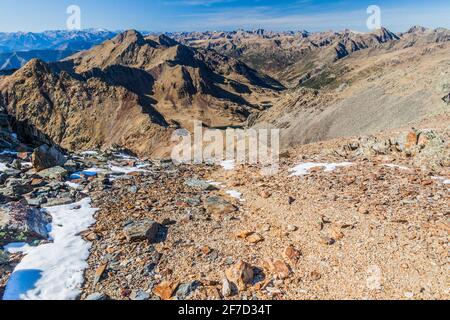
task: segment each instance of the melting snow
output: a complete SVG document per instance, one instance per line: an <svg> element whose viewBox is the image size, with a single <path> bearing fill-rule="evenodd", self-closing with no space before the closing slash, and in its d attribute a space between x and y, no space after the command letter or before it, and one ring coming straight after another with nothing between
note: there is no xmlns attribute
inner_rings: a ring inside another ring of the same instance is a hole
<svg viewBox="0 0 450 320"><path fill-rule="evenodd" d="M233 160L224 160L226 161L222 161L220 164L224 170L229 171L234 170L235 168L235 161Z"/></svg>
<svg viewBox="0 0 450 320"><path fill-rule="evenodd" d="M98 152L96 151L86 151L79 153L84 156L93 156L98 155Z"/></svg>
<svg viewBox="0 0 450 320"><path fill-rule="evenodd" d="M145 172L148 171L142 168L144 168L148 166L149 165L137 165L136 167L126 166L128 167L112 166L114 165L110 166L111 171L118 173L122 173L126 174L134 172Z"/></svg>
<svg viewBox="0 0 450 320"><path fill-rule="evenodd" d="M66 185L73 189L78 190L82 190L83 188L84 187L79 184L68 181L64 183L66 184Z"/></svg>
<svg viewBox="0 0 450 320"><path fill-rule="evenodd" d="M312 168L319 167L325 168L326 173L327 172L331 172L335 170L339 167L346 167L351 166L354 164L348 162L338 163L313 163L309 162L311 163L302 163L291 169L288 171L293 173L292 174L291 176L299 176L306 175L310 174L310 171Z"/></svg>
<svg viewBox="0 0 450 320"><path fill-rule="evenodd" d="M86 198L77 203L49 208L46 209L52 217L50 236L54 242L34 247L24 244L11 244L5 248L10 252L22 252L26 255L16 267L7 284L3 300L73 300L79 297L84 279L84 272L87 267L86 259L88 258L91 244L83 240L78 234L86 230L95 222L94 215L97 209L93 209L90 204L90 199Z"/></svg>

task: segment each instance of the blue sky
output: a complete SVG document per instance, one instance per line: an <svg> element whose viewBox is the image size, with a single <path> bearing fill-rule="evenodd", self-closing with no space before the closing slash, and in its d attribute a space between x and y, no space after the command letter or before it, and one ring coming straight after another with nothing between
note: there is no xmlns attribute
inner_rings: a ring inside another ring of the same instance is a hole
<svg viewBox="0 0 450 320"><path fill-rule="evenodd" d="M81 22L83 28L104 28L112 30L133 29L152 31L233 30L241 28L248 29L262 28L272 30L296 30L305 29L310 31L352 29L366 32L367 6L375 4L381 8L383 25L395 31L404 31L413 25L422 25L430 27L450 27L450 1L446 0L423 1L419 0L370 0L242 0L83 0L0 0L0 32L27 31L39 31L65 28L67 18L66 9L69 5L75 4L81 8Z"/></svg>

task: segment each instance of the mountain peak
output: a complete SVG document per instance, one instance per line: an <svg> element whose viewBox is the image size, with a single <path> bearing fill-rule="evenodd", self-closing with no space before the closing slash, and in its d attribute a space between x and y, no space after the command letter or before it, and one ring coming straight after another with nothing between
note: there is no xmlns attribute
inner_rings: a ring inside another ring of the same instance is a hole
<svg viewBox="0 0 450 320"><path fill-rule="evenodd" d="M141 33L135 30L131 29L119 34L111 40L114 42L120 44L125 43L135 43L142 44L145 42L144 38Z"/></svg>
<svg viewBox="0 0 450 320"><path fill-rule="evenodd" d="M417 25L412 27L405 33L424 33L429 30L428 28L421 26Z"/></svg>
<svg viewBox="0 0 450 320"><path fill-rule="evenodd" d="M386 28L384 27L382 27L376 31L375 34L377 35L380 42L387 42L395 40L400 40L400 37Z"/></svg>
<svg viewBox="0 0 450 320"><path fill-rule="evenodd" d="M178 42L164 34L160 34L158 38L158 41L160 44L161 45L169 47L175 46L179 44Z"/></svg>
<svg viewBox="0 0 450 320"><path fill-rule="evenodd" d="M49 69L49 65L40 59L34 58L24 65L23 69L37 71L35 72L45 71Z"/></svg>

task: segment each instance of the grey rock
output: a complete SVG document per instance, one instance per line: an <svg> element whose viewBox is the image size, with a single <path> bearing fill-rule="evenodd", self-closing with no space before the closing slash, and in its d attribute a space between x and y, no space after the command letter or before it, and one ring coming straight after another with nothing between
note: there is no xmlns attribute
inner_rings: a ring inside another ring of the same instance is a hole
<svg viewBox="0 0 450 320"><path fill-rule="evenodd" d="M128 188L128 190L130 193L134 193L134 194L138 192L138 187L136 186L132 186Z"/></svg>
<svg viewBox="0 0 450 320"><path fill-rule="evenodd" d="M31 185L29 180L24 179L10 178L6 183L6 192L3 194L10 196L19 196L30 192L34 189Z"/></svg>
<svg viewBox="0 0 450 320"><path fill-rule="evenodd" d="M11 168L8 168L3 172L9 176L16 177L16 178L20 177L20 176L22 172L19 170Z"/></svg>
<svg viewBox="0 0 450 320"><path fill-rule="evenodd" d="M68 175L68 171L62 167L58 166L55 166L41 171L37 173L37 175L44 179L51 179L58 180L62 180Z"/></svg>
<svg viewBox="0 0 450 320"><path fill-rule="evenodd" d="M21 160L17 159L16 159L12 162L11 166L13 169L20 170L22 169L22 165Z"/></svg>
<svg viewBox="0 0 450 320"><path fill-rule="evenodd" d="M72 198L66 197L59 197L57 198L51 198L47 199L47 201L45 205L46 207L50 207L64 205L70 204L76 201Z"/></svg>
<svg viewBox="0 0 450 320"><path fill-rule="evenodd" d="M124 231L127 239L130 242L136 242L140 241L147 240L151 243L156 242L160 226L158 223L149 219L145 219L133 222L124 227Z"/></svg>
<svg viewBox="0 0 450 320"><path fill-rule="evenodd" d="M5 173L0 173L0 185L3 185L6 181L8 179L8 175Z"/></svg>
<svg viewBox="0 0 450 320"><path fill-rule="evenodd" d="M450 104L450 92L448 95L444 96L442 100L448 104Z"/></svg>
<svg viewBox="0 0 450 320"><path fill-rule="evenodd" d="M4 265L9 263L9 254L6 252L0 249L0 265Z"/></svg>
<svg viewBox="0 0 450 320"><path fill-rule="evenodd" d="M186 299L196 291L201 285L202 284L198 281L194 281L187 283L183 283L179 285L174 296L179 300L184 300Z"/></svg>
<svg viewBox="0 0 450 320"><path fill-rule="evenodd" d="M11 203L0 206L0 246L13 242L31 242L35 240L42 240L48 238L47 226L50 222L50 218L44 210L29 207L24 201Z"/></svg>
<svg viewBox="0 0 450 320"><path fill-rule="evenodd" d="M72 160L68 160L64 165L63 167L69 172L72 173L76 172L80 170L81 166L80 164Z"/></svg>
<svg viewBox="0 0 450 320"><path fill-rule="evenodd" d="M5 204L10 202L14 200L13 199L0 193L0 204Z"/></svg>
<svg viewBox="0 0 450 320"><path fill-rule="evenodd" d="M237 211L237 208L233 205L227 201L222 198L217 196L212 196L214 197L209 197L206 199L205 206L207 213L213 215L223 215L231 213Z"/></svg>
<svg viewBox="0 0 450 320"><path fill-rule="evenodd" d="M107 300L107 296L105 294L96 292L96 293L91 294L84 300L91 301L102 301Z"/></svg>
<svg viewBox="0 0 450 320"><path fill-rule="evenodd" d="M150 299L150 294L142 290L133 290L131 293L130 298L131 300L138 301L145 301Z"/></svg>
<svg viewBox="0 0 450 320"><path fill-rule="evenodd" d="M38 207L42 205L48 201L46 199L42 197L37 197L39 198L25 198L25 201L26 199L28 205L31 206Z"/></svg>
<svg viewBox="0 0 450 320"><path fill-rule="evenodd" d="M197 190L206 191L214 190L217 188L204 180L194 179L190 179L185 182L185 183L187 186Z"/></svg>
<svg viewBox="0 0 450 320"><path fill-rule="evenodd" d="M59 166L63 166L67 160L65 156L59 150L52 146L51 147L47 145L43 145L35 149L32 155L32 160L33 166L37 171L41 171L50 168Z"/></svg>

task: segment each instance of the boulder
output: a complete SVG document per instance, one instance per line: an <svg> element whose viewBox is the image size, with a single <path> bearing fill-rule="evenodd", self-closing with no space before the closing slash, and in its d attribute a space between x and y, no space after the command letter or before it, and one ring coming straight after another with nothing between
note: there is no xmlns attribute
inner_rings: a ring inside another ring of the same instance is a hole
<svg viewBox="0 0 450 320"><path fill-rule="evenodd" d="M37 175L44 179L59 180L63 180L68 175L68 171L62 167L58 166L54 167L53 167L45 169L37 173Z"/></svg>
<svg viewBox="0 0 450 320"><path fill-rule="evenodd" d="M179 300L185 300L195 292L201 285L202 284L198 281L192 281L192 282L180 284L176 290L175 297Z"/></svg>
<svg viewBox="0 0 450 320"><path fill-rule="evenodd" d="M232 213L238 210L237 209L234 205L233 205L227 201L222 198L217 196L212 196L214 197L208 197L205 202L205 207L208 214L215 215L224 215Z"/></svg>
<svg viewBox="0 0 450 320"><path fill-rule="evenodd" d="M190 179L185 182L185 183L188 187L201 191L209 191L214 190L217 188L204 180L194 179Z"/></svg>
<svg viewBox="0 0 450 320"><path fill-rule="evenodd" d="M253 280L254 276L254 272L252 266L244 261L241 261L234 265L225 272L227 279L236 285L239 290L245 290L247 286L251 284Z"/></svg>
<svg viewBox="0 0 450 320"><path fill-rule="evenodd" d="M54 167L63 166L67 161L65 156L59 150L52 146L43 145L35 149L32 155L32 164L36 171L41 171L50 168Z"/></svg>
<svg viewBox="0 0 450 320"><path fill-rule="evenodd" d="M143 301L150 300L150 294L142 290L133 290L130 295L130 300L137 301Z"/></svg>
<svg viewBox="0 0 450 320"><path fill-rule="evenodd" d="M31 186L30 181L26 179L22 179L10 178L6 183L6 187L4 192L4 196L5 195L12 197L16 197L30 192L33 190L33 186Z"/></svg>
<svg viewBox="0 0 450 320"><path fill-rule="evenodd" d="M264 267L268 272L270 274L276 279L283 279L281 280L288 278L291 272L290 268L289 267L284 261L280 260L275 260L267 259L262 263L264 263Z"/></svg>
<svg viewBox="0 0 450 320"><path fill-rule="evenodd" d="M50 218L44 210L29 207L24 201L0 205L0 246L13 242L31 242L35 240L42 240L48 238L48 233L47 226L50 222Z"/></svg>
<svg viewBox="0 0 450 320"><path fill-rule="evenodd" d="M87 296L85 300L88 301L100 301L107 300L108 298L105 294L96 292Z"/></svg>
<svg viewBox="0 0 450 320"><path fill-rule="evenodd" d="M139 221L133 222L125 226L123 230L127 240L130 242L137 242L147 240L151 243L155 243L157 240L157 236L159 231L160 225L156 222L149 219L144 219Z"/></svg>
<svg viewBox="0 0 450 320"><path fill-rule="evenodd" d="M6 252L0 249L0 266L3 265L8 264L9 262L9 254Z"/></svg>

